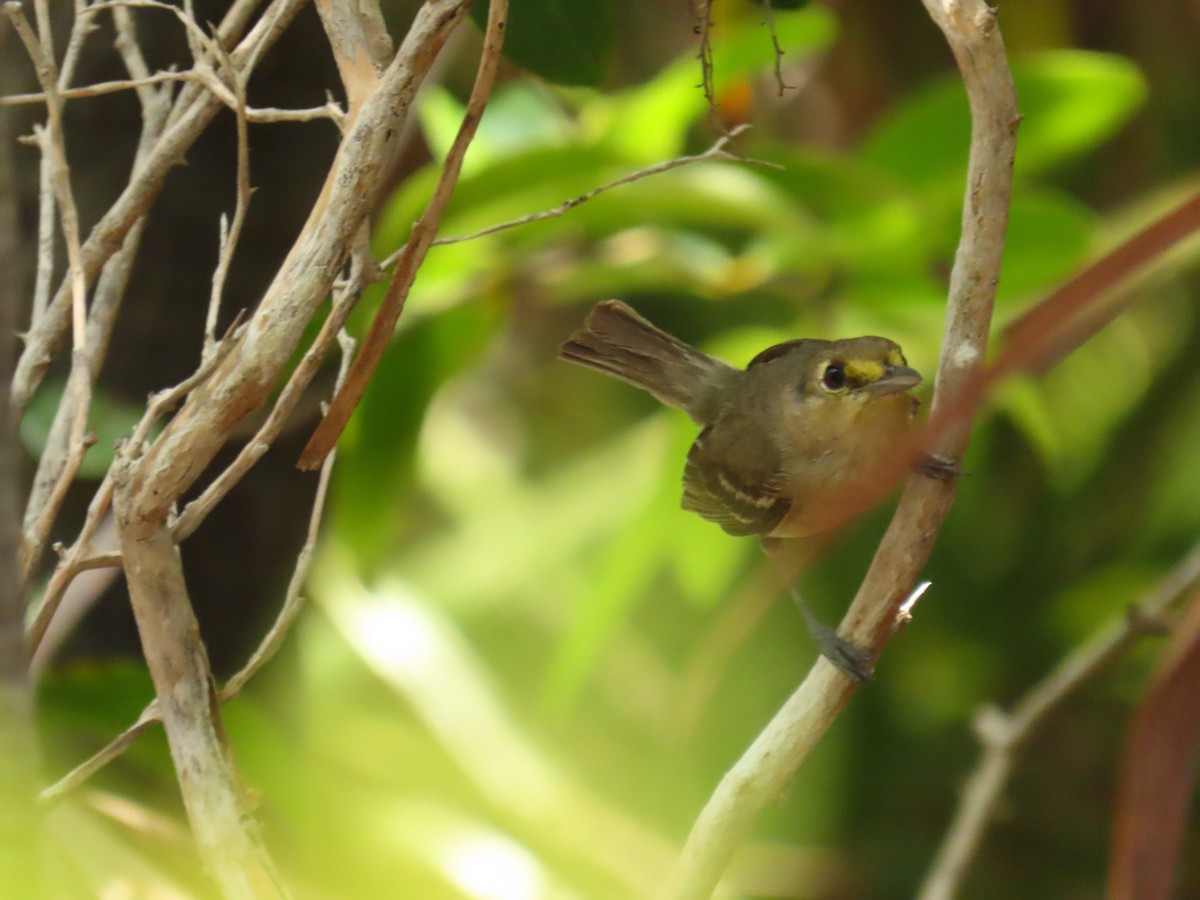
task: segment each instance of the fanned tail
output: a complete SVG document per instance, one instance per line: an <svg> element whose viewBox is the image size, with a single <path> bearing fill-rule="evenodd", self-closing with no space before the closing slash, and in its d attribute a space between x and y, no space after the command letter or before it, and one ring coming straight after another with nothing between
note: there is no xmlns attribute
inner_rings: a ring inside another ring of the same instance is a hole
<svg viewBox="0 0 1200 900"><path fill-rule="evenodd" d="M717 400L739 372L733 367L698 350L657 328L620 300L607 300L598 304L589 315L583 327L561 346L560 358L596 369L647 391L665 404L685 410L698 424L711 422L717 413Z"/></svg>

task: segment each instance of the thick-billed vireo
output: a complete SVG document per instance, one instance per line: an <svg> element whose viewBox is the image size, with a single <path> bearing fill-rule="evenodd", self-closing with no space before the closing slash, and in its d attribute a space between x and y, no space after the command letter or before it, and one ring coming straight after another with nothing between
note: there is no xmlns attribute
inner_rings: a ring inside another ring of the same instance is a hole
<svg viewBox="0 0 1200 900"><path fill-rule="evenodd" d="M812 339L789 340L760 352L743 371L704 353L655 327L623 302L610 300L597 304L581 329L562 345L560 358L599 370L645 390L664 403L684 410L702 429L688 453L684 471L682 505L734 535L759 535L767 545L777 538L809 537L844 522L871 502L871 491L854 491L855 482L904 444L920 402L908 392L922 380L894 341L871 336L833 341ZM801 603L809 629L822 653L841 670L862 681L869 677L870 654L850 644L816 621Z"/></svg>

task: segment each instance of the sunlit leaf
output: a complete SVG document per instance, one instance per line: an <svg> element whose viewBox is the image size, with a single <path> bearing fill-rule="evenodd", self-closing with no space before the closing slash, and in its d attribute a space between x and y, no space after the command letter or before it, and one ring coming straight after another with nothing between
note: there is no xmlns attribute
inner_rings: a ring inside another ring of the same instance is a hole
<svg viewBox="0 0 1200 900"><path fill-rule="evenodd" d="M563 111L546 92L536 90L524 82L514 82L496 90L488 104L464 160L462 171L465 176L496 160L525 149L546 148L567 143L573 137L573 128ZM423 91L421 102L416 106L424 135L436 160L444 159L457 135L462 123L465 107L447 89L431 84Z"/></svg>
<svg viewBox="0 0 1200 900"><path fill-rule="evenodd" d="M1108 138L1143 104L1147 90L1141 73L1131 61L1114 55L1075 50L1051 51L1013 65L1019 108L1023 117L1018 134L1016 172L1034 174L1092 149ZM866 157L885 170L913 184L931 188L960 190L966 167L970 130L968 107L960 77L948 75L935 84L909 97L876 126L863 145Z"/></svg>

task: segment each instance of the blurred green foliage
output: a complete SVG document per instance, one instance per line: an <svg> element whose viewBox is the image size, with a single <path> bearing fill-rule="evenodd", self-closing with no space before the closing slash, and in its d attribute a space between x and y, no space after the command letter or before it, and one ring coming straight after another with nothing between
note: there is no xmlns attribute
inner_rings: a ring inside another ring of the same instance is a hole
<svg viewBox="0 0 1200 900"><path fill-rule="evenodd" d="M694 427L631 388L555 360L556 347L597 300L619 295L669 331L740 364L768 344L795 336L890 335L927 377L936 369L948 273L958 235L968 139L968 112L958 77L941 58L889 74L890 94L843 141L795 138L799 117L838 119L864 97L822 72L871 71L868 34L888 35L886 23L815 5L774 4L787 78L803 87L775 97L773 49L754 4L725 8L713 34L717 92L729 104L749 92L754 130L735 144L747 162L701 162L611 190L559 216L432 251L369 393L343 440L312 602L280 671L228 708L229 730L279 861L301 897L638 897L654 890L712 787L805 673L814 655L791 603L763 591L761 552L678 509L679 477ZM1086 635L1114 618L1169 569L1200 531L1200 391L1194 248L1139 281L1135 306L1051 372L1007 384L977 426L956 505L926 572L934 585L905 633L738 858L733 883L754 896L886 897L911 896L937 845L974 754L970 716L984 702L1009 703ZM1157 96L1139 58L1052 45L1018 13L1010 44L1023 114L1009 242L998 299L997 330L1089 259L1183 193L1184 171L1151 172L1145 141L1110 142L1133 131L1169 143L1171 121L1144 107ZM491 102L441 230L455 236L539 212L678 153L700 153L714 141L686 19L675 36L635 29L650 13L616 1L617 35L655 57L654 74L581 90L513 76ZM965 896L1096 897L1101 891L1113 773L1127 714L1157 647L1149 643L1039 734L1023 759ZM463 107L460 95L431 87L420 101L421 127L436 160L404 181L381 215L375 238L380 256L400 245L425 204ZM888 517L887 505L854 524L804 579L805 590L831 620L852 596ZM513 57L551 80L597 84L606 39L563 24L562 56L550 60L544 35ZM95 719L63 682L44 694L64 764L129 717L136 703ZM160 746L103 776L138 797L166 779ZM605 18L609 5L542 2L545 8ZM933 31L915 2L902 11L905 32ZM364 330L379 296L369 292L353 321ZM1192 858L1182 880L1195 888L1200 869Z"/></svg>

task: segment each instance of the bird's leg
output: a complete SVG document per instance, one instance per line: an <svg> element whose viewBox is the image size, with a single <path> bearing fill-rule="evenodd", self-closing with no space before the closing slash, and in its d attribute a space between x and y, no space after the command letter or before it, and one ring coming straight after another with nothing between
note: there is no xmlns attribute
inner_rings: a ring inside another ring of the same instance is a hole
<svg viewBox="0 0 1200 900"><path fill-rule="evenodd" d="M822 655L840 671L859 682L871 681L875 653L856 646L836 633L836 629L822 623L809 608L798 589L797 580L812 558L812 548L802 542L764 536L760 539L763 548L779 567L814 644Z"/></svg>
<svg viewBox="0 0 1200 900"><path fill-rule="evenodd" d="M820 653L838 670L861 683L871 682L876 654L868 649L862 648L841 637L834 628L823 623L817 618L801 595L797 586L793 585L790 590L792 597L802 616L809 634Z"/></svg>
<svg viewBox="0 0 1200 900"><path fill-rule="evenodd" d="M932 479L949 482L964 474L962 469L957 460L944 454L930 453L923 456L916 464L914 468L916 472Z"/></svg>

